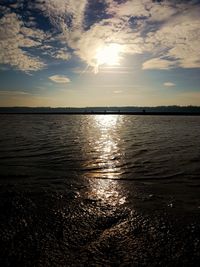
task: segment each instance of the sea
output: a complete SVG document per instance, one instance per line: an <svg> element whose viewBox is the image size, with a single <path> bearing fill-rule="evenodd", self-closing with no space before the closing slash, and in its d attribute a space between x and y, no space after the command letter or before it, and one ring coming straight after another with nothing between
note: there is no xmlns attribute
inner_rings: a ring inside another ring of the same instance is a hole
<svg viewBox="0 0 200 267"><path fill-rule="evenodd" d="M3 254L2 258L3 266L157 266L178 266L179 262L183 266L195 266L200 258L200 231L199 227L200 203L200 116L165 116L105 114L100 115L38 114L0 114L0 192L1 230Z"/></svg>

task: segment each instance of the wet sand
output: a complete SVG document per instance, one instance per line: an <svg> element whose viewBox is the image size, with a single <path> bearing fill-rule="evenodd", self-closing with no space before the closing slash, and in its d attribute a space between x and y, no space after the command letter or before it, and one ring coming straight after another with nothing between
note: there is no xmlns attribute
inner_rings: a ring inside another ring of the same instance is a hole
<svg viewBox="0 0 200 267"><path fill-rule="evenodd" d="M43 190L35 192L26 190L19 190L11 186L1 187L0 200L1 228L1 266L199 266L200 254L200 211L184 210L171 204L165 205L155 195L148 195L148 198L135 196L134 200L119 204L103 201L84 195L85 188L80 185L73 190L64 192Z"/></svg>

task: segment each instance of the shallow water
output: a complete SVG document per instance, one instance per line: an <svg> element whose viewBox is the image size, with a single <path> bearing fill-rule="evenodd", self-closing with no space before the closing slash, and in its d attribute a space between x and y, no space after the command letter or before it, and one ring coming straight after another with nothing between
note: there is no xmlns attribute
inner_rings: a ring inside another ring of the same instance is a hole
<svg viewBox="0 0 200 267"><path fill-rule="evenodd" d="M33 190L44 187L54 190L64 190L70 187L73 191L73 184L80 183L88 188L86 193L92 197L115 202L123 203L127 197L130 189L136 181L160 187L163 183L167 184L166 189L170 184L174 187L187 187L189 193L192 187L200 187L200 117L185 116L152 116L96 115L0 115L0 161L1 183L6 183L23 186ZM184 193L179 197L184 199L191 196ZM124 186L122 181L127 181L129 186Z"/></svg>
<svg viewBox="0 0 200 267"><path fill-rule="evenodd" d="M83 115L0 115L0 215L0 246L3 254L2 266L191 266L197 266L200 259L200 225L200 117L186 116Z"/></svg>

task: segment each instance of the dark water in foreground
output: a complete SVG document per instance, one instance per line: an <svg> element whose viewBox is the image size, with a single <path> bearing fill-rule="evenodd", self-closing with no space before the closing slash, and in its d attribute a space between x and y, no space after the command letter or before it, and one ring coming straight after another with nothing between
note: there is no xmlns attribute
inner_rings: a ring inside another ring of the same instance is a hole
<svg viewBox="0 0 200 267"><path fill-rule="evenodd" d="M200 154L200 117L184 116L134 116L112 115L0 115L0 194L2 266L159 266L197 266L200 259Z"/></svg>

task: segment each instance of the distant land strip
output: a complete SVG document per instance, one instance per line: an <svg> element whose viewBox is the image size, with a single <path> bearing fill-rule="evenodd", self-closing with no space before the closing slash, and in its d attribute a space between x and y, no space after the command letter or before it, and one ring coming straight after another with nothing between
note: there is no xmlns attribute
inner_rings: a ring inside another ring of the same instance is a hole
<svg viewBox="0 0 200 267"><path fill-rule="evenodd" d="M144 115L142 116L154 115L173 116L200 116L200 112L196 113L188 112L144 112L146 113L142 112L17 112L12 112L8 113L0 113L0 114L9 115Z"/></svg>
<svg viewBox="0 0 200 267"><path fill-rule="evenodd" d="M113 115L117 114L124 115L187 115L200 116L200 107L194 106L188 106L184 107L180 106L161 106L159 107L98 107L76 108L61 108L39 107L0 107L0 114L46 114L79 115L93 115L91 114L98 115Z"/></svg>

